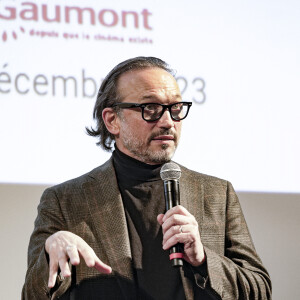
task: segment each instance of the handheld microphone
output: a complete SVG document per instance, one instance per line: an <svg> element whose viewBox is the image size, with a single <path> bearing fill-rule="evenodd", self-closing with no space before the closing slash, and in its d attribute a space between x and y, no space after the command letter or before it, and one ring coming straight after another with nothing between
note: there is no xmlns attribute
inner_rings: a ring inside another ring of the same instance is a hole
<svg viewBox="0 0 300 300"><path fill-rule="evenodd" d="M160 172L160 176L164 183L164 191L166 207L166 211L180 204L179 181L178 181L181 176L181 169L176 163L172 162L168 162L163 165ZM183 245L179 243L169 249L169 257L171 261L173 267L179 267L183 265Z"/></svg>

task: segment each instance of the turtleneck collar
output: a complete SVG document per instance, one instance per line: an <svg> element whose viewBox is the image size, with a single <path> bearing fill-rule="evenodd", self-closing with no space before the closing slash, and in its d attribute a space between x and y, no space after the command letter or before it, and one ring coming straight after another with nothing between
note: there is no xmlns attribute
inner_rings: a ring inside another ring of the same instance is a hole
<svg viewBox="0 0 300 300"><path fill-rule="evenodd" d="M151 165L144 163L129 156L125 154L118 149L115 144L115 149L112 155L115 169L118 176L119 181L123 181L139 182L152 181L161 180L160 175L160 170L162 165Z"/></svg>

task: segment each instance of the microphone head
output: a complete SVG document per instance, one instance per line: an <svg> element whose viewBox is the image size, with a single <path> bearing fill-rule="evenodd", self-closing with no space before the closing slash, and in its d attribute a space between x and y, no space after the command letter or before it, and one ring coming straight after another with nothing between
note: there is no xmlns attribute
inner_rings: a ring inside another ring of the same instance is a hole
<svg viewBox="0 0 300 300"><path fill-rule="evenodd" d="M181 176L181 170L179 166L176 163L172 162L168 162L163 165L160 171L160 176L163 181L174 180L178 180Z"/></svg>

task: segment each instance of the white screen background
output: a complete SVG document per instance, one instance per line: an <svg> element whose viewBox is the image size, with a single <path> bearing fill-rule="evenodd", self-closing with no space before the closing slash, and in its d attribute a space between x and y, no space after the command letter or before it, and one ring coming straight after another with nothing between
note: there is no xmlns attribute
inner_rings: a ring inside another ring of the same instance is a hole
<svg viewBox="0 0 300 300"><path fill-rule="evenodd" d="M96 140L85 134L85 126L93 125L92 114L95 98L83 97L83 69L85 78L92 78L97 81L97 90L104 76L118 63L133 56L157 56L167 61L177 72L177 77L185 78L187 87L183 94L184 100L193 102L189 117L184 121L181 142L173 160L197 171L230 180L238 191L300 192L299 176L300 162L299 122L300 96L299 86L300 78L300 17L300 3L296 1L187 1L127 1L123 3L90 1L72 1L72 7L92 8L97 15L101 10L110 10L105 13L107 24L113 21L113 11L118 15L118 23L113 27L102 26L98 19L92 26L88 13L84 12L83 21L80 25L74 12L69 23L65 23L64 8L71 5L69 1L35 2L38 20L23 20L20 14L30 19L33 7L21 1L0 1L0 15L9 16L8 6L16 10L15 20L0 19L0 183L22 183L55 184L80 175L103 163L110 155L95 145ZM61 22L45 22L42 17L42 4L47 5L49 17L53 17L55 5L61 8ZM122 11L137 12L139 24L135 29L132 18L127 20L127 27L122 26ZM77 83L68 80L65 97L62 82L57 79L53 85L53 76L73 77ZM95 92L93 82L86 80L85 92L90 95ZM38 31L57 33L58 37L30 35ZM149 30L143 23L145 19L141 13L145 8L149 13L147 19ZM152 40L152 42L129 42L129 38ZM109 36L123 38L124 42L108 40ZM102 35L106 40L94 40L96 35ZM77 38L63 38L66 33L70 36L78 34ZM184 79L179 79L180 87L184 89ZM38 77L38 84L34 87L34 78ZM16 77L18 83L16 91L15 83ZM88 34L90 39L83 39Z"/></svg>

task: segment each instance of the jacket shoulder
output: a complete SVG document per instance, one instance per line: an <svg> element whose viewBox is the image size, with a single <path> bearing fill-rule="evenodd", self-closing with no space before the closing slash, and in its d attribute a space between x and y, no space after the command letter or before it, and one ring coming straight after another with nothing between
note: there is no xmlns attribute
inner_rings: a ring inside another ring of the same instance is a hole
<svg viewBox="0 0 300 300"><path fill-rule="evenodd" d="M84 174L78 177L69 180L59 184L53 186L46 189L44 193L52 192L65 194L69 192L75 193L77 191L82 189L82 188L86 183L93 182L96 180L100 180L105 177L107 176L111 176L114 171L114 169L112 159L110 159L103 164Z"/></svg>
<svg viewBox="0 0 300 300"><path fill-rule="evenodd" d="M226 186L231 183L226 180L213 176L197 172L193 170L187 168L183 166L179 165L182 171L182 175L186 177L188 181L189 180L196 181L200 184L207 185L222 186Z"/></svg>

